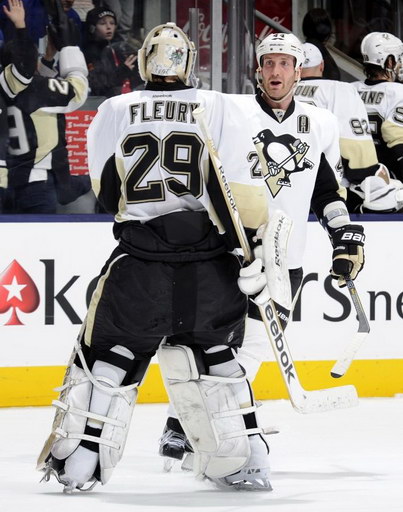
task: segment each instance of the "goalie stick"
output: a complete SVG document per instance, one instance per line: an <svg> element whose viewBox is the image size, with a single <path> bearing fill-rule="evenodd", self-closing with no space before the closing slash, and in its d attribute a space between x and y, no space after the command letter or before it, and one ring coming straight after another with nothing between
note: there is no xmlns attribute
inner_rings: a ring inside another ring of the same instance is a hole
<svg viewBox="0 0 403 512"><path fill-rule="evenodd" d="M350 407L358 404L358 397L355 387L350 385L311 391L305 390L301 384L275 308L274 301L270 297L265 304L258 306L263 321L293 407L300 413L322 412L333 409ZM224 199L246 261L251 262L254 258L233 196L215 145L205 121L204 108L200 107L193 111L193 116L197 120L207 147L221 190Z"/></svg>
<svg viewBox="0 0 403 512"><path fill-rule="evenodd" d="M361 302L354 283L350 276L346 274L345 278L346 284L350 294L357 316L359 324L358 329L351 342L345 349L342 356L335 363L331 370L331 376L335 378L339 378L343 376L350 366L355 355L370 332L370 326Z"/></svg>

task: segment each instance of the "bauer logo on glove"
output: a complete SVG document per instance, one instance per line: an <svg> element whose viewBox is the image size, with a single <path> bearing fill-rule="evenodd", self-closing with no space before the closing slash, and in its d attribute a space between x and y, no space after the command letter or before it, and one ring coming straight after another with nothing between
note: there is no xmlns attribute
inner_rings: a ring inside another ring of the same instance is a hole
<svg viewBox="0 0 403 512"><path fill-rule="evenodd" d="M364 230L363 226L359 225L351 224L332 230L331 237L333 248L333 262L331 272L332 277L338 280L338 284L341 288L346 285L345 276L350 275L351 279L355 279L362 268L364 264L364 252L363 248L365 239Z"/></svg>

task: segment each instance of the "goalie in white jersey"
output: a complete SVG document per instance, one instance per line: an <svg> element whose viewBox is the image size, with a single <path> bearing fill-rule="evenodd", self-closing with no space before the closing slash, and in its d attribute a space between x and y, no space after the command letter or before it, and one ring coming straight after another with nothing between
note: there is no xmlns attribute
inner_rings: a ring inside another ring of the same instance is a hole
<svg viewBox="0 0 403 512"><path fill-rule="evenodd" d="M98 198L107 211L115 215L114 234L119 244L103 268L63 384L51 435L39 458L38 469L45 471L45 480L53 474L68 492L87 489L97 482L106 483L122 454L137 393L149 363L156 350L168 393L195 453L193 469L197 475L207 477L225 486L271 489L268 477L268 449L257 421L253 396L244 371L235 359L235 350L243 341L247 300L236 284L241 262L232 252L234 245L228 233L224 236L207 191L204 176L208 169L208 153L191 111L201 105L210 113L209 125L216 137L220 134L223 115L221 94L193 88L194 45L174 23L168 23L151 30L139 52L139 71L146 84L145 89L109 99L102 104L88 131L88 152L90 175Z"/></svg>
<svg viewBox="0 0 403 512"><path fill-rule="evenodd" d="M378 177L372 178L364 187L357 187L356 191L364 200L364 211L394 212L399 211L403 208L403 85L395 81L402 67L403 44L401 40L392 34L380 32L372 32L364 37L361 44L361 52L363 57L364 71L367 77L365 81L353 83L366 107L372 134L379 162L385 164L390 172L392 179L383 181Z"/></svg>
<svg viewBox="0 0 403 512"><path fill-rule="evenodd" d="M368 177L385 173L384 167L379 165L373 140L371 135L368 117L365 107L359 96L357 91L352 84L323 78L324 63L322 55L317 47L309 43L304 43L303 48L305 56L301 71L301 79L295 90L295 99L307 103L330 110L338 118L340 137L339 141L343 167L343 183L347 188L347 202L349 211L356 211L362 203L362 199L354 192L356 184L364 187L363 181ZM349 186L353 185L351 193Z"/></svg>

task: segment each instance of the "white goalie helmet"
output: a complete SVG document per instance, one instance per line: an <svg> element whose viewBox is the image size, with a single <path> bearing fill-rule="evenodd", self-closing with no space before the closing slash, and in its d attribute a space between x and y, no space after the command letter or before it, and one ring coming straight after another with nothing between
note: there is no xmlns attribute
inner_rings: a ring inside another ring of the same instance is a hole
<svg viewBox="0 0 403 512"><path fill-rule="evenodd" d="M145 82L152 81L152 75L161 76L178 76L181 81L186 85L190 85L193 78L193 73L197 51L194 44L181 29L174 22L170 22L158 26L150 31L138 53L138 63L140 76Z"/></svg>
<svg viewBox="0 0 403 512"><path fill-rule="evenodd" d="M274 33L266 37L258 46L256 50L256 56L259 67L261 66L261 60L264 55L277 53L290 55L296 58L295 68L297 71L304 61L305 57L301 41L293 34L289 33Z"/></svg>
<svg viewBox="0 0 403 512"><path fill-rule="evenodd" d="M401 40L392 34L383 32L372 32L365 36L361 43L361 51L364 64L373 64L385 68L385 63L391 54L394 58L396 64L400 62L403 51L403 44Z"/></svg>

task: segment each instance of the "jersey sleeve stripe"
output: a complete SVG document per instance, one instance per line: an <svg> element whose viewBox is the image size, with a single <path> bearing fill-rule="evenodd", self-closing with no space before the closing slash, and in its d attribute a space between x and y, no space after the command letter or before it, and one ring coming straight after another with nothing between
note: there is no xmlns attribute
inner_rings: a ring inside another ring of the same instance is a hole
<svg viewBox="0 0 403 512"><path fill-rule="evenodd" d="M28 86L32 82L32 77L28 79L28 78L22 76L18 71L14 64L7 66L3 72L0 76L0 85L9 98L14 98Z"/></svg>

